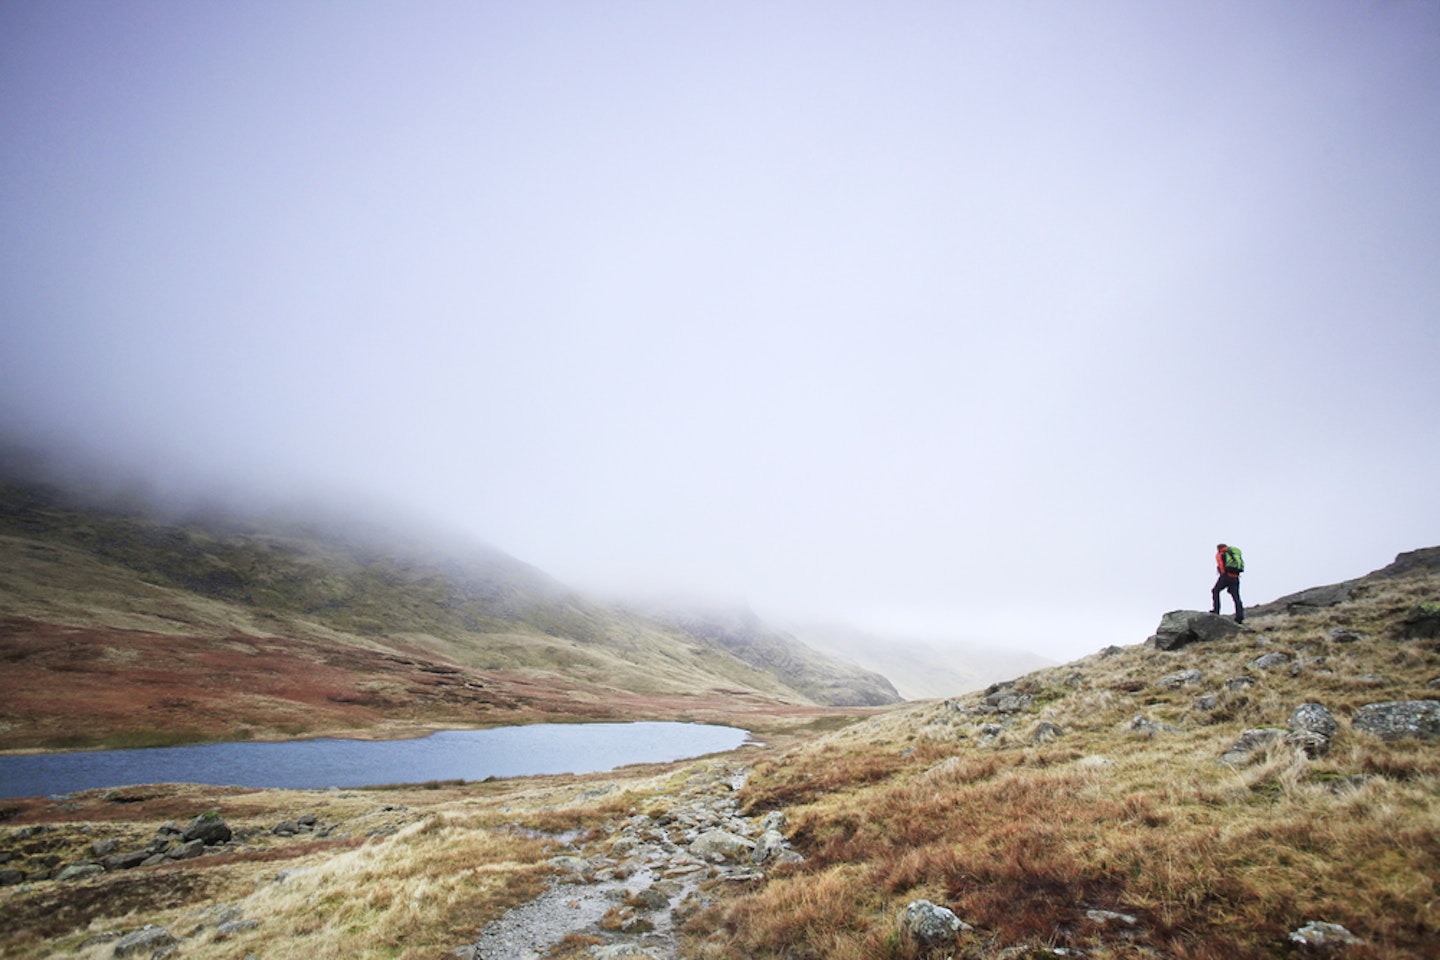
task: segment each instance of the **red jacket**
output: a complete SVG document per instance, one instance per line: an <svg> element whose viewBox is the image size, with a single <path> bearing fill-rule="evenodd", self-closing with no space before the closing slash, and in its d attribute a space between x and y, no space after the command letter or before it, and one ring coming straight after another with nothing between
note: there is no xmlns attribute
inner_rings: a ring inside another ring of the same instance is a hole
<svg viewBox="0 0 1440 960"><path fill-rule="evenodd" d="M1224 562L1224 555L1226 551L1223 550L1216 553L1216 564L1218 573L1238 578L1240 574L1238 572L1232 573L1227 572Z"/></svg>

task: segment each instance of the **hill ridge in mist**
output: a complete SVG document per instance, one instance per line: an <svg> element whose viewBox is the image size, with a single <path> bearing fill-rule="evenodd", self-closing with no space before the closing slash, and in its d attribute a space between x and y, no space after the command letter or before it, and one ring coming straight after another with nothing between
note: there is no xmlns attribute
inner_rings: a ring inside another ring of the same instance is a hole
<svg viewBox="0 0 1440 960"><path fill-rule="evenodd" d="M752 640L662 621L584 597L535 568L486 545L432 545L371 527L354 536L338 526L216 513L148 515L132 504L70 499L56 486L12 481L0 486L0 639L12 664L6 684L33 690L51 686L56 676L97 710L89 734L81 717L61 715L60 705L17 692L4 712L4 746L81 743L123 730L154 739L284 735L402 723L491 723L537 719L714 716L770 705L781 710L894 703L900 698L883 678L793 644L783 658ZM146 713L113 693L123 688L150 694L171 706ZM138 683L141 663L150 673Z"/></svg>

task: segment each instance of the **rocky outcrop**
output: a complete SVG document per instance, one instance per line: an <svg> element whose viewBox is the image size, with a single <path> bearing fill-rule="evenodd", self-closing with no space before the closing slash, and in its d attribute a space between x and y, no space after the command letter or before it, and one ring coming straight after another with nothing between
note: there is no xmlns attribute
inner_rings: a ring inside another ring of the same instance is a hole
<svg viewBox="0 0 1440 960"><path fill-rule="evenodd" d="M1222 640L1241 632L1244 628L1232 619L1198 611L1177 610L1165 613L1154 635L1147 639L1147 644L1161 650L1177 650L1192 643Z"/></svg>

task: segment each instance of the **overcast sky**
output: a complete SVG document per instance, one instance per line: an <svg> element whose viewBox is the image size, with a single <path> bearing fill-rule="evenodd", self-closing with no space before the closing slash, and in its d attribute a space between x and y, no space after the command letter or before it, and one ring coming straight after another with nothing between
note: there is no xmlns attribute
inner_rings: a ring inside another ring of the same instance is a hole
<svg viewBox="0 0 1440 960"><path fill-rule="evenodd" d="M148 473L172 491L223 489L391 506L483 539L581 589L745 600L761 615L1024 648L1061 659L1144 640L1167 610L1208 606L1216 541L1244 546L1248 603L1363 574L1440 535L1440 2L1122 2L113 2L0 3L0 427Z"/></svg>

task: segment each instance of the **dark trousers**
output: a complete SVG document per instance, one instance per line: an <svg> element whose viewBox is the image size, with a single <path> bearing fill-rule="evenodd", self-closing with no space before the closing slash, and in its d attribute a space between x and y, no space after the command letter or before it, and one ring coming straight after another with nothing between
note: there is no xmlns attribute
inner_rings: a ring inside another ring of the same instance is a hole
<svg viewBox="0 0 1440 960"><path fill-rule="evenodd" d="M1234 603L1236 623L1244 621L1244 609L1241 601L1239 587L1240 577L1222 573L1217 580L1212 590L1212 613L1218 615L1220 611L1221 600L1220 593L1227 590Z"/></svg>

